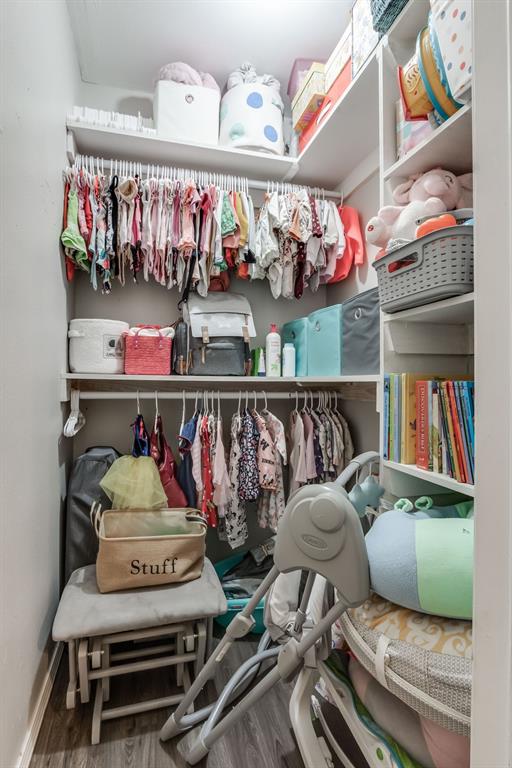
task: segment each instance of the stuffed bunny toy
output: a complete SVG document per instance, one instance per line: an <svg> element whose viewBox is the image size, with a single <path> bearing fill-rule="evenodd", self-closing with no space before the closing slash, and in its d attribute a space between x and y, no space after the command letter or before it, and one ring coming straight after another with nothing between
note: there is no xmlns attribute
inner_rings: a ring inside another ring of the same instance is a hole
<svg viewBox="0 0 512 768"><path fill-rule="evenodd" d="M415 236L416 220L424 216L435 216L450 210L472 206L472 173L457 176L439 167L423 174L416 174L395 188L393 196L396 205L386 206L380 209L378 215L369 220L366 229L366 241L385 249L390 239L412 240Z"/></svg>

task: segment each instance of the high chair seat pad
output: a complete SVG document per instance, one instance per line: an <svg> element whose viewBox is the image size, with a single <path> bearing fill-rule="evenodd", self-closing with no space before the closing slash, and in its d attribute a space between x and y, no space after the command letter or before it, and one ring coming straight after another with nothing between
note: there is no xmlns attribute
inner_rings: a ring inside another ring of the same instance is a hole
<svg viewBox="0 0 512 768"><path fill-rule="evenodd" d="M200 578L187 582L154 587L101 594L97 589L95 565L89 565L75 570L71 575L62 595L53 626L53 640L58 641L68 641L80 638L154 627L217 616L227 611L227 603L218 577L210 561L205 557L203 571Z"/></svg>

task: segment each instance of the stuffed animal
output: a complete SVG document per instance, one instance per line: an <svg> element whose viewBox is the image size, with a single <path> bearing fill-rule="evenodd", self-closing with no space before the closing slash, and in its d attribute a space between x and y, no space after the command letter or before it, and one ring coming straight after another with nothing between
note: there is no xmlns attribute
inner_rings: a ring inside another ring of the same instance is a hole
<svg viewBox="0 0 512 768"><path fill-rule="evenodd" d="M416 174L394 189L393 198L396 204L381 208L377 216L370 219L366 228L366 239L369 243L385 249L390 240L413 240L415 236L416 220L426 216L435 216L450 210L472 206L472 173L457 176L439 167L423 174Z"/></svg>

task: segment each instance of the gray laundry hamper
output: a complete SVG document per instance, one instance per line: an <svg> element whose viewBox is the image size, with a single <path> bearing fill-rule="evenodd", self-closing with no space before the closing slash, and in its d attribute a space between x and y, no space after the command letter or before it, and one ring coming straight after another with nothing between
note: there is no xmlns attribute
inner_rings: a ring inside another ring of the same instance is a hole
<svg viewBox="0 0 512 768"><path fill-rule="evenodd" d="M75 460L68 485L66 517L65 574L66 583L73 571L83 566L95 563L98 550L98 540L90 520L90 510L93 502L100 502L103 508L108 510L111 506L111 502L100 487L100 482L112 464L121 455L112 447L95 447L89 449Z"/></svg>
<svg viewBox="0 0 512 768"><path fill-rule="evenodd" d="M355 374L378 374L380 369L380 310L378 289L374 288L355 296L342 303L342 375Z"/></svg>

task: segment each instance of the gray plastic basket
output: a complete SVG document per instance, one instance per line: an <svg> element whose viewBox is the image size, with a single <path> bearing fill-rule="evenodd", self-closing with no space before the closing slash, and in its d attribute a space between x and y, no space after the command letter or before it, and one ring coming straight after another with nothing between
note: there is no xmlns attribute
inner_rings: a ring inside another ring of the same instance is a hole
<svg viewBox="0 0 512 768"><path fill-rule="evenodd" d="M390 313L431 303L446 298L473 291L473 227L460 225L434 232L397 249L375 261L373 265L377 271L380 303L382 311ZM395 271L389 271L390 266L405 259L414 258L414 262L403 266Z"/></svg>

